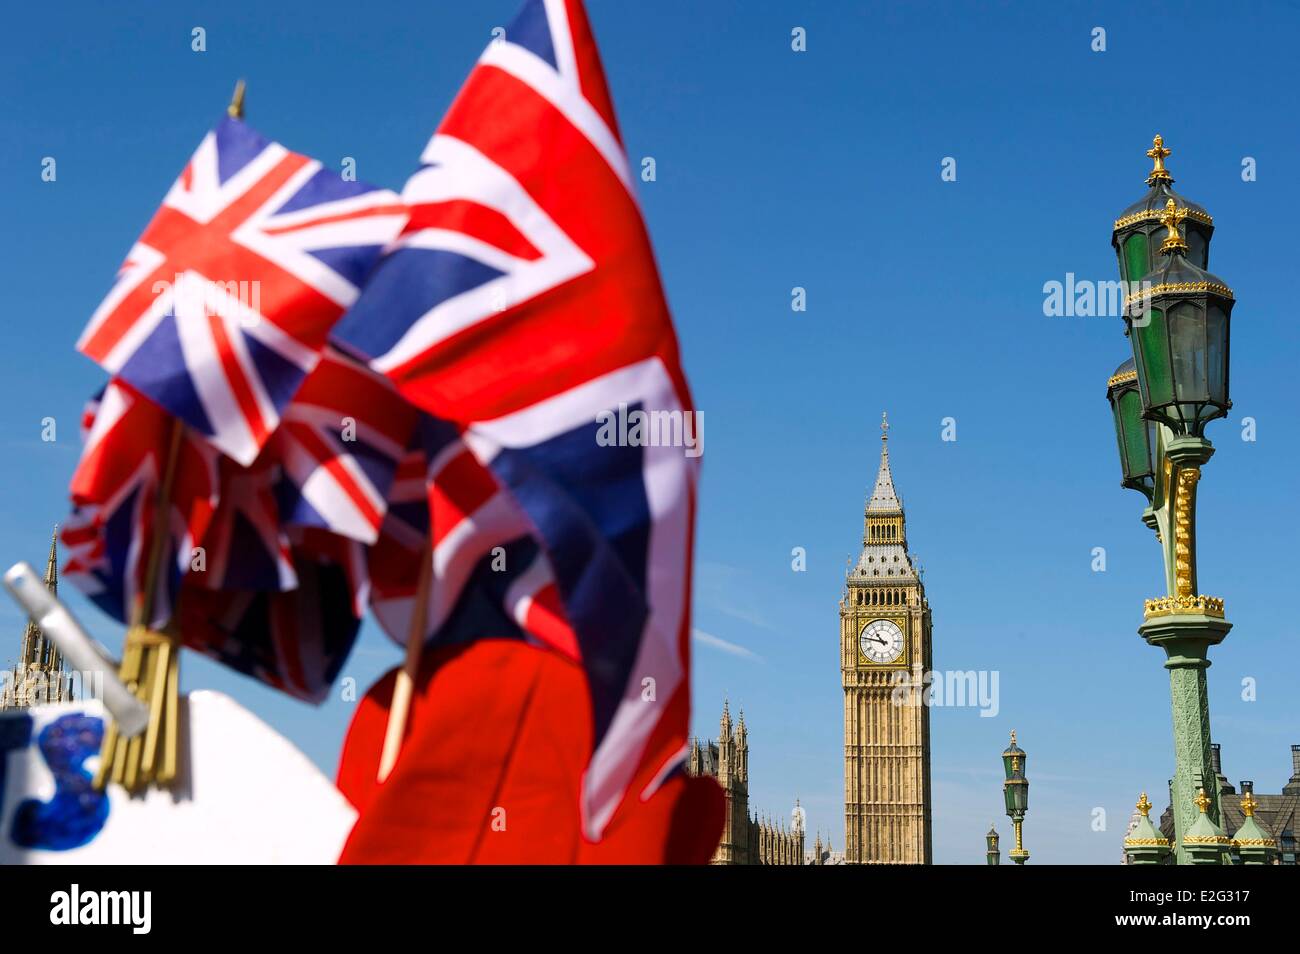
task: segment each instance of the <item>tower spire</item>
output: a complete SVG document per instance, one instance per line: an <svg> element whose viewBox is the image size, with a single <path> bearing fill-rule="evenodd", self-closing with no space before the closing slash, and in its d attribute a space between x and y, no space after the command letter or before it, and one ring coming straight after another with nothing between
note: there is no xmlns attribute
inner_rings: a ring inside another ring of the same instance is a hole
<svg viewBox="0 0 1300 954"><path fill-rule="evenodd" d="M58 560L58 549L59 525L55 523L48 557L44 583L49 591L57 594Z"/></svg>
<svg viewBox="0 0 1300 954"><path fill-rule="evenodd" d="M61 666L61 660L53 646L48 646L44 635L35 622L29 618L23 632L20 664L35 667L43 666L52 658L57 659ZM57 594L58 532L57 523L53 532L44 581L47 589Z"/></svg>
<svg viewBox="0 0 1300 954"><path fill-rule="evenodd" d="M882 412L881 431L881 458L877 478L867 506L867 511L901 511L902 506L893 484L888 448L888 435L889 425L886 412Z"/></svg>

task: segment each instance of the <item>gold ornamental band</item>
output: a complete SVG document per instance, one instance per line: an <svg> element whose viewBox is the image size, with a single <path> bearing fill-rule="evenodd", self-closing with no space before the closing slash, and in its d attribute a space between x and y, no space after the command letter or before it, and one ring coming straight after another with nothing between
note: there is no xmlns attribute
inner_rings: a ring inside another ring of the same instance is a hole
<svg viewBox="0 0 1300 954"><path fill-rule="evenodd" d="M1171 615L1203 615L1220 619L1224 619L1224 599L1215 597L1199 595L1195 596L1166 597L1146 600L1144 604L1144 618L1149 619Z"/></svg>
<svg viewBox="0 0 1300 954"><path fill-rule="evenodd" d="M1129 215L1115 220L1114 231L1118 231L1131 225L1148 220L1160 220L1165 213L1165 209L1151 209ZM1211 215L1187 207L1176 210L1183 216L1208 225L1213 225L1213 219Z"/></svg>
<svg viewBox="0 0 1300 954"><path fill-rule="evenodd" d="M1180 283L1163 283L1129 294L1125 299L1126 307L1133 305L1151 297L1169 294L1192 294L1204 292L1212 293L1235 301L1233 291L1227 286L1219 283L1205 282L1182 282Z"/></svg>

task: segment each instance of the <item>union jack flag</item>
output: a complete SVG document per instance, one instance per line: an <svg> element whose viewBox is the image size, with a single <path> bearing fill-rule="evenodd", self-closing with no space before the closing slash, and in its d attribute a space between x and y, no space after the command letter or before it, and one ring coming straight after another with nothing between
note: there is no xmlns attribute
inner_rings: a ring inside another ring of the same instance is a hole
<svg viewBox="0 0 1300 954"><path fill-rule="evenodd" d="M421 157L423 164L403 189L411 218L350 311L333 331L334 342L389 376L412 403L452 426L456 435L432 456L435 579L429 635L442 634L483 588L467 585L497 545L511 550L540 595L554 580L558 616L572 632L590 692L594 747L582 784L581 809L586 836L597 841L627 795L646 800L682 767L689 711L689 579L697 463L676 446L600 446L597 417L619 406L681 415L692 411L677 344L586 14L578 0L529 0L501 39L489 45ZM645 704L646 685L654 684L656 705ZM502 592L500 606L518 606Z"/></svg>
<svg viewBox="0 0 1300 954"><path fill-rule="evenodd" d="M214 446L243 465L251 464L278 424L279 415L317 361L331 325L350 306L384 246L398 233L407 216L394 195L324 169L320 163L267 140L237 119L226 119L206 136L128 256L110 293L93 315L78 344L80 350L205 436Z"/></svg>
<svg viewBox="0 0 1300 954"><path fill-rule="evenodd" d="M60 532L69 555L63 573L109 615L128 623L145 597L147 565L155 533L159 481L166 469L173 424L166 412L116 379L88 403L83 413L84 449L70 486L74 510ZM165 625L180 578L189 569L194 547L205 537L218 502L218 453L183 427L174 437L178 441L167 518L165 543L154 598L152 625Z"/></svg>
<svg viewBox="0 0 1300 954"><path fill-rule="evenodd" d="M203 571L191 575L193 585L213 590L286 591L298 586L287 528L283 524L275 492L279 474L272 460L260 457L251 468L241 468L226 459L220 462L220 500L201 543L204 553Z"/></svg>
<svg viewBox="0 0 1300 954"><path fill-rule="evenodd" d="M388 490L415 426L417 411L399 396L388 379L328 348L284 413L283 420L266 453L279 462L282 474L276 491L284 525L320 528L362 543L375 543L384 517Z"/></svg>
<svg viewBox="0 0 1300 954"><path fill-rule="evenodd" d="M208 589L198 585L201 574L187 576L179 606L179 630L185 645L272 687L309 702L321 703L340 671L360 629L360 615L356 571L346 555L331 547L343 539L325 534L321 540L308 531L306 536L294 533L286 556L295 586L285 591L245 589Z"/></svg>
<svg viewBox="0 0 1300 954"><path fill-rule="evenodd" d="M432 575L424 617L424 638L429 645L447 646L472 641L485 633L545 645L575 660L580 658L575 635L566 620L547 556L537 546L526 517L495 476L474 457L451 425L424 416L418 433L419 446L404 457L390 491L387 513L380 538L367 554L371 604L382 627L400 645L409 639L422 555L431 551Z"/></svg>

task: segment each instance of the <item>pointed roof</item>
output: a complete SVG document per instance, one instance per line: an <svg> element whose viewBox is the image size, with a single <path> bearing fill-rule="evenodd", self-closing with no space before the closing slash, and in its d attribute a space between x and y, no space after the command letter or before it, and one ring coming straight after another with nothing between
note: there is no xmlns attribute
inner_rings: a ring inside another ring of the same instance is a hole
<svg viewBox="0 0 1300 954"><path fill-rule="evenodd" d="M902 504L894 487L887 446L889 424L886 415L883 411L881 427L882 432L881 461L875 485L866 507L867 512L898 512L902 510Z"/></svg>
<svg viewBox="0 0 1300 954"><path fill-rule="evenodd" d="M44 582L49 591L57 594L58 560L58 550L59 526L55 523L47 564Z"/></svg>

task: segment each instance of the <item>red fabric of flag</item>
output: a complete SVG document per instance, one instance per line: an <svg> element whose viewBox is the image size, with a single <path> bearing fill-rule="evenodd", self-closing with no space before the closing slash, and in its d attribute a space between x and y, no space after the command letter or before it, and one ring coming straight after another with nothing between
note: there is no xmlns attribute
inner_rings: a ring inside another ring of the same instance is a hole
<svg viewBox="0 0 1300 954"><path fill-rule="evenodd" d="M361 814L339 861L357 864L700 864L708 862L721 834L725 795L713 779L679 774L663 782L648 799L628 798L597 844L584 839L578 794L590 750L590 713L581 666L554 652L515 640L484 640L463 646L426 651L416 685L404 743L392 773L383 784L375 779L397 670L393 670L363 697L346 740L338 776L339 787Z"/></svg>

